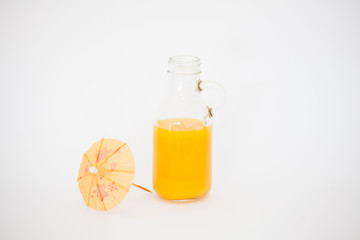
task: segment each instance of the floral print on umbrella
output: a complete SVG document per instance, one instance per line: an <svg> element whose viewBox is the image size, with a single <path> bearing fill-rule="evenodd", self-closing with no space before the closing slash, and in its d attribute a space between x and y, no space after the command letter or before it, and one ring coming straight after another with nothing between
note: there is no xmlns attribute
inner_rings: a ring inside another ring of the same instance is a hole
<svg viewBox="0 0 360 240"><path fill-rule="evenodd" d="M112 164L111 162L111 171L114 171L117 165L114 161Z"/></svg>
<svg viewBox="0 0 360 240"><path fill-rule="evenodd" d="M97 185L97 188L96 189L92 191L92 193L91 197L95 197L93 196L96 195L96 197L100 198L102 202L104 200L102 199L109 196L109 194L106 190L106 184L100 184L102 185Z"/></svg>
<svg viewBox="0 0 360 240"><path fill-rule="evenodd" d="M105 146L103 149L102 147L100 154L99 153L99 158L97 162L102 162L100 161L104 160L114 152L114 150L106 148ZM120 149L113 154L115 155L121 155L122 149ZM95 159L97 159L97 154L98 156L97 152L95 155Z"/></svg>
<svg viewBox="0 0 360 240"><path fill-rule="evenodd" d="M113 151L113 150L107 148L103 148L102 150L101 148L101 151L99 155L99 157L97 161L97 162L101 162L101 161L106 159ZM96 155L96 160L97 158L97 153Z"/></svg>
<svg viewBox="0 0 360 240"><path fill-rule="evenodd" d="M111 192L118 190L117 186L113 183L112 183L108 185L110 193Z"/></svg>

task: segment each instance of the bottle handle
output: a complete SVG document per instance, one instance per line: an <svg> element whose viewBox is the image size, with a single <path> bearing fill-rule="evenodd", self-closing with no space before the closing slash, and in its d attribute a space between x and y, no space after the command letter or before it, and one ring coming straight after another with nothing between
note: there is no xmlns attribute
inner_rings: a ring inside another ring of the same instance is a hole
<svg viewBox="0 0 360 240"><path fill-rule="evenodd" d="M208 115L205 117L208 119L212 118L214 113L214 109L218 109L222 107L224 105L225 101L225 91L224 87L220 84L216 82L212 81L203 81L199 79L197 85L197 89L200 93L208 88L211 89L213 89L220 97L221 95L221 100L219 104L217 104L214 106L207 106L208 111Z"/></svg>

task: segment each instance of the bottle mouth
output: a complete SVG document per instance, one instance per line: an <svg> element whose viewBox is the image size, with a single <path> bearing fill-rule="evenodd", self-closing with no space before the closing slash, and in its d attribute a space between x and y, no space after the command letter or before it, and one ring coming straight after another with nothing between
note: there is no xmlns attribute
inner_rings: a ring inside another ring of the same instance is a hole
<svg viewBox="0 0 360 240"><path fill-rule="evenodd" d="M195 56L183 55L176 55L178 56L173 56L168 59L168 63L169 65L168 69L168 73L181 74L187 75L196 74L200 74L200 67L201 63L199 58Z"/></svg>

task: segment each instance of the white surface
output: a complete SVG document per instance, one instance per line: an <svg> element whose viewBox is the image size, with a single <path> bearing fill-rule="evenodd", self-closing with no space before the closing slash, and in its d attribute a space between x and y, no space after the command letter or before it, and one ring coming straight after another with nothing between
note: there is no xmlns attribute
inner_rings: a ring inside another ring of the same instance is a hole
<svg viewBox="0 0 360 240"><path fill-rule="evenodd" d="M0 186L0 239L277 239L360 239L360 112L360 28L359 1L187 1L0 1L0 98L1 122L0 129L1 163ZM213 161L214 185L208 197L192 203L172 203L133 188L121 204L109 212L97 212L86 207L77 188L77 172L83 153L96 141L102 137L114 137L129 142L136 159L135 183L151 188L152 123L156 106L166 77L167 57L177 54L193 54L202 59L202 79L218 81L227 89L227 104L218 114L214 127Z"/></svg>

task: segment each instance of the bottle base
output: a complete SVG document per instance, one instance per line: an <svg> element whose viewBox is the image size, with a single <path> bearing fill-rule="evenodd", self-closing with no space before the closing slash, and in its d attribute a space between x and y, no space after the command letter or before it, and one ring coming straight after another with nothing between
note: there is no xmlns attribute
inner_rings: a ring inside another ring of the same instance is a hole
<svg viewBox="0 0 360 240"><path fill-rule="evenodd" d="M169 194L159 192L155 187L154 189L157 194L157 195L166 200L168 200L176 202L190 202L198 200L202 198L206 197L206 196L210 190L210 188L203 192L199 194L190 196L185 194L174 193L174 192Z"/></svg>

